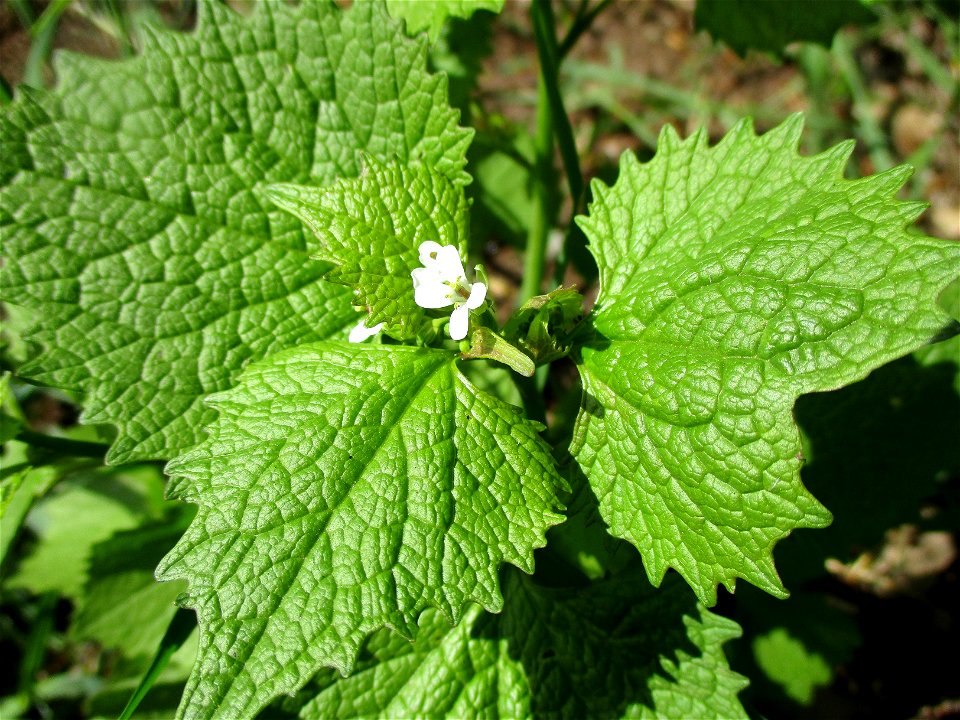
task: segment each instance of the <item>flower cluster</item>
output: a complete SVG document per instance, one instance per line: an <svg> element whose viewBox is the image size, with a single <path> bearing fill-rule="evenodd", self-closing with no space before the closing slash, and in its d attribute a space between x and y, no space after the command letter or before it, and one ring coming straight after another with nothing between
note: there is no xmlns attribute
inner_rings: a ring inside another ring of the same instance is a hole
<svg viewBox="0 0 960 720"><path fill-rule="evenodd" d="M419 258L424 267L415 269L411 272L416 304L427 309L437 309L453 306L449 324L449 332L452 340L461 340L466 337L469 326L469 312L480 307L486 298L487 287L483 282L468 283L458 249L452 245L443 246L433 241L425 241L419 247Z"/></svg>
<svg viewBox="0 0 960 720"><path fill-rule="evenodd" d="M453 340L463 340L468 332L470 311L479 308L485 301L487 289L483 281L470 284L467 280L458 249L452 245L443 246L433 241L425 241L419 247L419 257L423 267L411 271L415 301L418 306L428 309L437 309L453 306L449 324L449 333ZM355 343L361 342L377 334L384 327L383 322L368 328L365 319L350 331L349 341Z"/></svg>

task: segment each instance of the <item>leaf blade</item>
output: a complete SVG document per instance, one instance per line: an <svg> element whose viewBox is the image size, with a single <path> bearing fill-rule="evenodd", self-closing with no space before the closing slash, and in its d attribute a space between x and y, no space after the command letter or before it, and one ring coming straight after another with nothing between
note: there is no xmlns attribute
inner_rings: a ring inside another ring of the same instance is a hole
<svg viewBox="0 0 960 720"><path fill-rule="evenodd" d="M213 398L220 414L206 442L171 463L172 492L200 505L196 521L157 571L160 578L186 577L190 582L188 604L197 608L201 629L200 659L179 711L192 717L250 716L277 694L294 690L324 665L348 672L365 635L386 625L412 637L420 611L430 605L456 623L470 600L496 611L502 604L496 573L502 561L532 572L534 547L543 546L545 529L559 522L557 494L562 483L536 427L512 407L478 391L456 370L450 353L406 347L360 346L329 342L295 348L249 368L236 388Z"/></svg>
<svg viewBox="0 0 960 720"><path fill-rule="evenodd" d="M423 165L409 167L395 162L383 163L369 156L359 178L339 181L328 187L316 188L287 184L269 186L268 195L277 206L299 218L316 236L307 242L315 258L331 263L333 267L324 277L331 282L352 287L354 304L369 314L364 321L368 328L383 323L383 332L399 340L430 340L435 336L434 320L415 301L411 271L422 266L419 257L419 245L426 240L456 247L462 259L466 255L468 231L468 204L462 187L452 182L433 168Z"/></svg>
<svg viewBox="0 0 960 720"><path fill-rule="evenodd" d="M743 122L712 148L701 133L681 142L670 129L664 131L656 157L642 166L629 154L622 159L620 180L610 189L597 184L589 218L580 218L601 271L601 291L593 318L595 337L583 351L580 367L586 393L573 450L589 478L612 532L640 547L651 581L658 583L669 566L677 568L706 603L714 602L719 583L732 590L739 576L780 597L786 594L773 565L771 551L776 542L797 527L822 527L831 517L798 480L803 455L791 413L794 400L805 392L832 389L864 377L870 370L923 344L945 321L934 301L939 290L960 268L960 246L904 232L921 207L891 198L909 174L903 168L853 182L841 179L847 145L808 159L795 154L801 119L797 115L766 135L758 136Z"/></svg>
<svg viewBox="0 0 960 720"><path fill-rule="evenodd" d="M585 588L549 588L512 572L505 581L506 606L502 614L493 616L475 607L453 629L437 613L424 613L418 638L412 645L385 630L370 639L356 672L348 678L326 677L319 681L319 691L300 713L304 720L323 718L474 716L494 713L502 717L745 717L736 694L747 682L728 669L721 645L740 634L737 625L704 609L678 581L656 592L634 572Z"/></svg>
<svg viewBox="0 0 960 720"><path fill-rule="evenodd" d="M202 3L196 33L149 32L142 56L117 64L65 54L57 66L61 89L50 93L25 90L0 122L0 137L6 150L0 165L0 220L12 261L3 270L4 299L40 310L36 337L46 350L22 369L22 374L44 383L81 391L85 397L84 421L116 423L121 432L108 457L111 462L170 457L201 439L199 428L214 417L201 397L228 388L246 363L293 345L338 335L357 320L346 291L320 281L325 267L309 259L302 226L269 206L260 188L276 181L321 185L359 172L357 152L414 163L428 162L459 184L469 180L463 169L470 132L456 127L457 115L446 103L445 79L425 72L425 42L404 39L380 3L361 3L346 13L324 3L264 5L246 20L216 3ZM397 80L379 87L375 81L386 73Z"/></svg>

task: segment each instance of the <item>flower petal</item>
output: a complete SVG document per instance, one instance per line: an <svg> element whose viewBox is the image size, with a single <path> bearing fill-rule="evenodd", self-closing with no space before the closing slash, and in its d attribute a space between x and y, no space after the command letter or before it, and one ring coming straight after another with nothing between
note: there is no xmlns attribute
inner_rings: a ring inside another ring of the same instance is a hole
<svg viewBox="0 0 960 720"><path fill-rule="evenodd" d="M435 263L436 263L438 254L442 247L438 242L428 240L421 243L418 249L420 262L426 267L429 267Z"/></svg>
<svg viewBox="0 0 960 720"><path fill-rule="evenodd" d="M368 328L365 324L366 320L362 320L357 326L352 329L348 337L349 342L354 343L359 343L375 335L381 331L384 325L382 322L372 327Z"/></svg>
<svg viewBox="0 0 960 720"><path fill-rule="evenodd" d="M455 308L451 314L449 325L449 332L452 339L458 341L464 339L467 334L469 323L469 311L465 304Z"/></svg>
<svg viewBox="0 0 960 720"><path fill-rule="evenodd" d="M482 282L472 283L470 295L465 304L465 307L471 310L478 308L482 305L485 299L487 291L487 287Z"/></svg>
<svg viewBox="0 0 960 720"><path fill-rule="evenodd" d="M445 281L451 282L466 281L466 277L458 249L452 245L446 245L439 250L437 256L437 266Z"/></svg>
<svg viewBox="0 0 960 720"><path fill-rule="evenodd" d="M411 275L415 289L421 286L436 284L442 284L443 280L438 270L434 267L424 267L411 270Z"/></svg>
<svg viewBox="0 0 960 720"><path fill-rule="evenodd" d="M428 282L418 285L415 280L414 287L415 301L418 306L429 309L434 309L447 307L454 303L450 286L441 282Z"/></svg>

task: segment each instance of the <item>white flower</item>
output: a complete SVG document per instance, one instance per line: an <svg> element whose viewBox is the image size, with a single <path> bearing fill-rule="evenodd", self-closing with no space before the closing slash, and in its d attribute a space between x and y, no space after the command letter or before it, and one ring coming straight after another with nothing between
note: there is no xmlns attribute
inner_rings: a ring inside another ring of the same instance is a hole
<svg viewBox="0 0 960 720"><path fill-rule="evenodd" d="M380 323L370 328L367 327L363 319L358 325L351 330L348 339L350 343L359 343L375 335L381 331L385 323Z"/></svg>
<svg viewBox="0 0 960 720"><path fill-rule="evenodd" d="M466 337L469 324L469 311L480 307L485 300L487 289L483 282L468 283L457 248L452 245L443 246L433 241L425 241L419 247L420 260L424 267L415 269L411 272L414 287L415 301L418 306L429 309L435 309L453 306L449 326L449 332L452 339L461 340Z"/></svg>

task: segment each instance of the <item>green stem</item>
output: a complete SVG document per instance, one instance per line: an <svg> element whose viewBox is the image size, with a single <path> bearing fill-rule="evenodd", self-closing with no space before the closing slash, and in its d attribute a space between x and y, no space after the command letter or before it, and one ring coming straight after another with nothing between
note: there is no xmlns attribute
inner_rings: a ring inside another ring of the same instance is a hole
<svg viewBox="0 0 960 720"><path fill-rule="evenodd" d="M109 16L115 28L114 36L116 37L120 46L121 56L128 57L133 54L132 33L132 27L126 10L124 10L116 0L107 0L106 4Z"/></svg>
<svg viewBox="0 0 960 720"><path fill-rule="evenodd" d="M585 238L574 222L576 215L581 212L584 199L584 183L571 124L565 109L559 86L559 64L562 56L557 41L555 23L550 0L535 0L530 8L541 71L540 78L542 85L538 94L538 113L540 108L540 93L545 93L551 119L551 123L565 171L572 204L570 223L565 237L562 255L556 260L555 277L562 279L570 258L582 251L586 243ZM529 299L533 294L521 297L521 303Z"/></svg>
<svg viewBox="0 0 960 720"><path fill-rule="evenodd" d="M601 0L593 9L588 12L579 12L572 25L558 48L558 56L561 61L570 51L582 35L588 30L595 20L597 16L607 8L612 2L612 0Z"/></svg>
<svg viewBox="0 0 960 720"><path fill-rule="evenodd" d="M69 0L54 0L46 9L30 29L32 41L25 65L23 80L25 84L41 89L44 85L43 70L51 51L54 37L58 26L60 17L69 4Z"/></svg>
<svg viewBox="0 0 960 720"><path fill-rule="evenodd" d="M849 42L843 32L838 32L834 38L833 51L843 78L850 93L853 105L853 114L857 121L858 134L867 147L874 171L879 173L896 165L893 155L887 145L886 136L873 114L871 106L871 97Z"/></svg>
<svg viewBox="0 0 960 720"><path fill-rule="evenodd" d="M172 656L184 643L196 626L195 612L180 608L173 617L168 627L151 664L117 720L130 720L140 703L157 681Z"/></svg>
<svg viewBox="0 0 960 720"><path fill-rule="evenodd" d="M6 505L0 527L0 578L5 577L12 562L9 551L16 539L26 517L35 502L47 489L50 480L45 472L39 472L26 472L24 477L20 478L20 482L12 487L12 497L5 499ZM29 463L21 463L15 466L3 467L2 474L4 479L12 478L15 472L22 473L30 468Z"/></svg>
<svg viewBox="0 0 960 720"><path fill-rule="evenodd" d="M75 440L47 435L27 429L23 429L17 434L16 439L33 447L54 451L62 455L102 459L107 451L109 446L100 443Z"/></svg>
<svg viewBox="0 0 960 720"><path fill-rule="evenodd" d="M531 7L536 43L541 70L541 77L545 80L547 96L550 106L553 127L574 205L575 213L583 190L583 177L580 169L579 158L569 118L565 110L559 87L559 64L560 56L557 42L554 19L550 0L534 0Z"/></svg>
<svg viewBox="0 0 960 720"><path fill-rule="evenodd" d="M536 132L534 138L534 167L535 171L533 219L528 230L525 254L525 263L522 283L516 305L520 306L532 297L540 294L543 278L547 240L551 219L549 190L551 177L553 172L552 159L552 140L553 134L550 108L542 67L538 82L538 96L536 114Z"/></svg>
<svg viewBox="0 0 960 720"><path fill-rule="evenodd" d="M546 410L538 375L549 371L547 366L541 366L533 376L527 377L516 375L512 376L520 393L526 415L530 419L540 423L546 426Z"/></svg>
<svg viewBox="0 0 960 720"><path fill-rule="evenodd" d="M806 81L806 87L811 104L808 123L808 131L810 138L810 150L815 153L821 152L828 144L825 132L825 126L819 119L830 116L830 102L826 90L829 85L831 71L828 52L820 46L813 43L803 43L798 55L799 64Z"/></svg>
<svg viewBox="0 0 960 720"><path fill-rule="evenodd" d="M30 30L34 22L34 18L32 9L28 0L8 0L9 5L17 15L20 22L24 29Z"/></svg>
<svg viewBox="0 0 960 720"><path fill-rule="evenodd" d="M925 187L929 177L929 167L939 142L939 137L946 129L942 127L937 134L926 141L905 159L904 164L914 167L914 173L909 182L908 199L913 200L923 200Z"/></svg>
<svg viewBox="0 0 960 720"><path fill-rule="evenodd" d="M54 629L54 615L58 600L57 593L48 592L40 596L36 610L37 614L31 626L20 664L18 691L30 694L37 674L43 665L48 640Z"/></svg>

